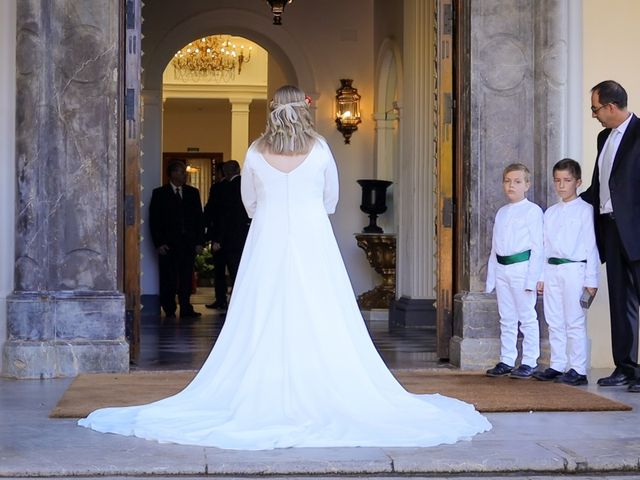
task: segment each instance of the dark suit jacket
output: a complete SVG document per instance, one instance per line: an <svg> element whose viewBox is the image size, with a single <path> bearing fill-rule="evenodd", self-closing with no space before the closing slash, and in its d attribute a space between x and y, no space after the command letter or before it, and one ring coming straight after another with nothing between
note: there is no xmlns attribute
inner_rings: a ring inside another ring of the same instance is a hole
<svg viewBox="0 0 640 480"><path fill-rule="evenodd" d="M229 252L241 252L244 246L250 225L250 220L244 207L241 196L241 177L237 176L231 180L221 183L221 188L218 195L220 207L220 212L219 225L214 228L216 239L213 240L219 242L221 247Z"/></svg>
<svg viewBox="0 0 640 480"><path fill-rule="evenodd" d="M152 239L156 248L164 244L171 246L181 245L192 247L203 244L204 236L200 195L198 189L187 185L182 186L182 201L178 200L171 185L167 184L153 190L150 206L150 227Z"/></svg>
<svg viewBox="0 0 640 480"><path fill-rule="evenodd" d="M219 242L220 236L218 229L220 226L223 213L222 200L223 194L221 193L227 181L223 180L212 184L210 188L208 200L204 208L204 221L206 229L206 240L215 242Z"/></svg>
<svg viewBox="0 0 640 480"><path fill-rule="evenodd" d="M630 122L623 136L614 160L609 183L612 203L617 227L623 244L630 261L640 261L640 120L633 113ZM598 153L590 187L582 194L582 198L593 206L595 218L595 229L600 258L605 262L604 241L600 216L599 181L599 169L597 160L610 133L611 129L605 129L599 133L597 140Z"/></svg>

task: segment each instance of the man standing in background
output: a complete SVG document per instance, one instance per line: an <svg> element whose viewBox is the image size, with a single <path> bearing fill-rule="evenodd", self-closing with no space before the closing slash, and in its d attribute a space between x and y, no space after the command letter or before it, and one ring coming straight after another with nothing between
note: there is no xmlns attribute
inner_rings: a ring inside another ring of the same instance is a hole
<svg viewBox="0 0 640 480"><path fill-rule="evenodd" d="M187 178L186 165L181 159L171 159L167 165L168 183L153 190L150 206L150 227L152 239L158 255L159 271L160 304L167 317L176 317L176 292L178 296L181 318L190 318L201 317L200 313L195 311L190 301L195 255L201 252L204 236L201 201L198 189L185 184Z"/></svg>

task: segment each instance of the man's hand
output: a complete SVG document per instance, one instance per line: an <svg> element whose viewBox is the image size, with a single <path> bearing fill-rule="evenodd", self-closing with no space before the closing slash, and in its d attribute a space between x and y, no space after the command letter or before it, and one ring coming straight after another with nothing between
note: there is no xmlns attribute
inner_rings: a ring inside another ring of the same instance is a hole
<svg viewBox="0 0 640 480"><path fill-rule="evenodd" d="M158 254L163 256L167 254L168 253L170 249L168 245L164 244L162 245L156 249Z"/></svg>
<svg viewBox="0 0 640 480"><path fill-rule="evenodd" d="M598 289L593 287L585 287L585 288L591 296L595 296Z"/></svg>

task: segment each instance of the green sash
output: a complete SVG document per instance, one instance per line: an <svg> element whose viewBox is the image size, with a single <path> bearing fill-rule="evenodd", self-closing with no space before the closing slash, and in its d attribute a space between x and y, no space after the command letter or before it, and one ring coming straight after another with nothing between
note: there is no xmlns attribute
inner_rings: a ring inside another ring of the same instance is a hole
<svg viewBox="0 0 640 480"><path fill-rule="evenodd" d="M547 263L553 265L559 265L569 263L585 263L588 261L584 260L579 261L562 258L551 257L547 259Z"/></svg>
<svg viewBox="0 0 640 480"><path fill-rule="evenodd" d="M531 255L531 249L526 251L520 252L512 255L504 256L496 255L497 260L499 264L504 265L509 265L523 262L528 261Z"/></svg>

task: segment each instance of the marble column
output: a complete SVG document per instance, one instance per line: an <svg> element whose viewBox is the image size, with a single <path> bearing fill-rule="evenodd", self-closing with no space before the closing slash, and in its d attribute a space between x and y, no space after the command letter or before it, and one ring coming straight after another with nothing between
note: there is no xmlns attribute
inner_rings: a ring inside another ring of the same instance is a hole
<svg viewBox="0 0 640 480"><path fill-rule="evenodd" d="M3 67L0 71L0 165L6 180L0 192L0 260L0 317L0 352L3 347L7 337L6 299L13 290L13 262L9 261L14 257L15 193L15 181L7 181L15 178L15 98L16 90L15 73L16 19L17 0L5 0L0 3L0 63ZM0 355L0 373L3 365L2 355Z"/></svg>
<svg viewBox="0 0 640 480"><path fill-rule="evenodd" d="M119 50L120 1L79 2L74 0L20 0L17 4L17 35L16 58L17 73L16 158L17 193L14 292L7 300L8 338L4 348L4 375L21 378L42 378L75 375L82 372L128 371L128 347L124 337L124 298L121 291L119 245L122 240L119 205L121 161Z"/></svg>
<svg viewBox="0 0 640 480"><path fill-rule="evenodd" d="M464 158L467 174L464 179L466 198L462 199L461 206L467 212L466 223L467 246L463 252L464 290L454 299L454 336L451 342L451 360L463 368L486 368L499 360L499 333L496 295L480 293L484 290L495 213L505 202L501 186L503 168L509 163L518 162L527 165L532 174L532 185L527 197L544 208L555 200L550 175L553 164L567 154L567 121L568 117L567 54L571 31L567 29L569 10L566 2L559 0L471 0L464 23L469 24L470 54L464 61L468 67L469 98L461 102L469 123L464 143L469 146ZM540 362L544 366L548 357L545 324L539 304L543 355Z"/></svg>
<svg viewBox="0 0 640 480"><path fill-rule="evenodd" d="M435 90L435 71L433 61L433 54L435 47L435 4L433 0L404 0L404 13L403 60L404 64L403 101L400 111L401 139L396 191L398 234L397 258L398 262L397 291L399 299L390 311L390 324L409 325L430 325L435 321L433 306L436 282L434 256L436 251L434 222L435 216L435 144L436 132L434 94Z"/></svg>
<svg viewBox="0 0 640 480"><path fill-rule="evenodd" d="M249 106L252 99L240 98L230 98L229 100L232 105L231 114L231 159L238 161L242 166L245 155L248 148L249 126Z"/></svg>

